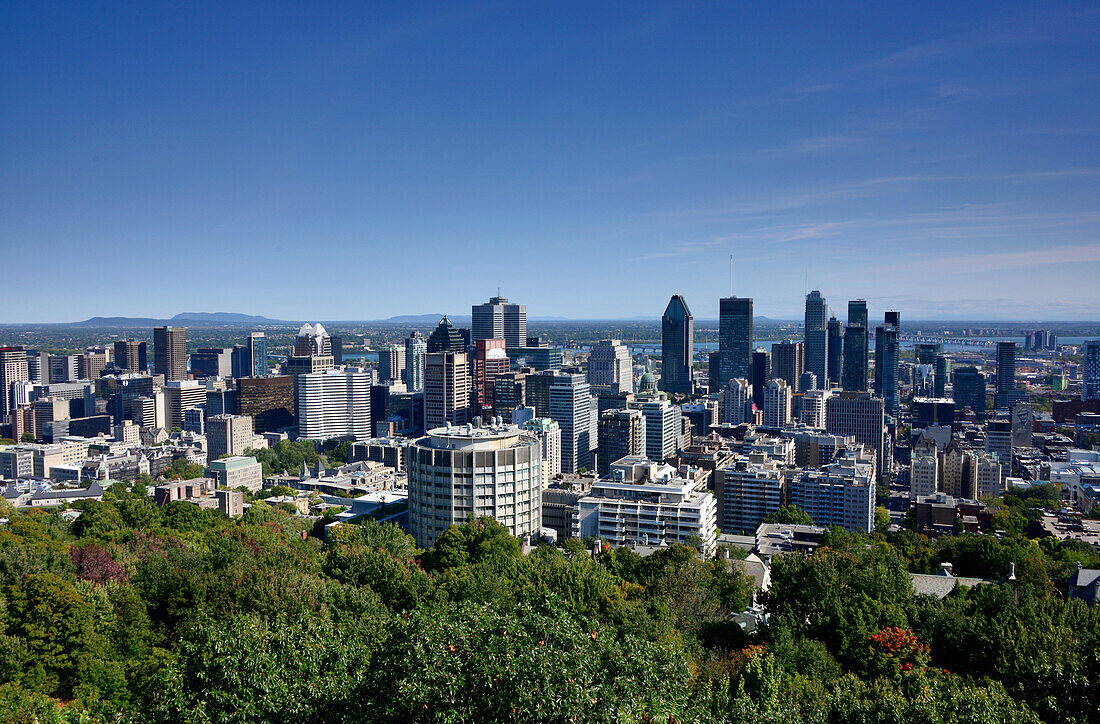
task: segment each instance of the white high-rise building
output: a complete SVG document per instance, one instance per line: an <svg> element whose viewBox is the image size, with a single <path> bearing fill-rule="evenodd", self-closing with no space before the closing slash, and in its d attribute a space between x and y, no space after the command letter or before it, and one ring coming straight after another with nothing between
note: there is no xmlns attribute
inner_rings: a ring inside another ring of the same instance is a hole
<svg viewBox="0 0 1100 724"><path fill-rule="evenodd" d="M427 344L422 335L415 332L405 340L405 369L406 375L405 380L408 391L415 393L424 391L424 382L425 364L427 352Z"/></svg>
<svg viewBox="0 0 1100 724"><path fill-rule="evenodd" d="M816 389L808 391L802 395L801 400L800 421L807 426L818 429L824 429L826 424L826 402L832 395L832 390L827 390Z"/></svg>
<svg viewBox="0 0 1100 724"><path fill-rule="evenodd" d="M612 389L617 388L619 393L634 392L632 372L632 360L628 348L618 340L612 339L601 341L592 348L589 359L587 372L589 385Z"/></svg>
<svg viewBox="0 0 1100 724"><path fill-rule="evenodd" d="M864 448L850 449L848 454L820 470L805 470L790 482L790 502L805 511L816 525L827 526L839 525L852 532L870 533L874 527L875 495L874 462L871 453Z"/></svg>
<svg viewBox="0 0 1100 724"><path fill-rule="evenodd" d="M935 495L938 490L938 485L940 474L939 456L935 448L918 448L912 452L910 468L910 498L914 500L919 496Z"/></svg>
<svg viewBox="0 0 1100 724"><path fill-rule="evenodd" d="M223 415L211 415L206 418L206 431L208 455L208 460L214 461L226 456L242 456L247 448L254 447L254 421L252 417L245 415Z"/></svg>
<svg viewBox="0 0 1100 724"><path fill-rule="evenodd" d="M701 539L704 555L713 555L716 548L717 526L717 506L713 494L697 487L696 481L680 477L673 467L643 458L624 458L611 465L610 479L594 482L588 494L578 500L574 507L573 536L580 538L592 537L601 539L615 546L661 546L687 542L693 535Z"/></svg>
<svg viewBox="0 0 1100 724"><path fill-rule="evenodd" d="M1000 462L992 455L985 453L977 453L975 464L975 481L977 497L1002 497L1006 489L1005 480Z"/></svg>
<svg viewBox="0 0 1100 724"><path fill-rule="evenodd" d="M543 486L548 486L551 480L561 473L561 461L562 441L560 424L549 418L531 418L520 425L521 429L537 437L540 445L542 464Z"/></svg>
<svg viewBox="0 0 1100 724"><path fill-rule="evenodd" d="M788 476L793 470L784 466L783 461L774 459L761 452L738 456L729 464L715 470L714 477L719 515L719 526L723 531L751 533L755 531L765 516L779 509L785 502Z"/></svg>
<svg viewBox="0 0 1100 724"><path fill-rule="evenodd" d="M296 379L299 437L303 439L322 440L334 437L350 436L356 439L366 439L372 437L370 403L371 376L356 368L348 368L342 371L334 370L299 375Z"/></svg>
<svg viewBox="0 0 1100 724"><path fill-rule="evenodd" d="M653 395L641 396L628 403L628 409L639 409L645 419L645 445L646 457L655 462L662 462L667 458L677 453L682 434L681 411L679 407L669 402L666 393L657 393Z"/></svg>
<svg viewBox="0 0 1100 724"><path fill-rule="evenodd" d="M730 380L728 384L721 388L719 395L719 423L724 424L730 424L735 425L750 421L748 415L752 401L752 385L747 379L736 378Z"/></svg>
<svg viewBox="0 0 1100 724"><path fill-rule="evenodd" d="M478 427L463 425L431 429L426 436L415 441L408 450L407 467L409 498L409 528L419 547L430 548L439 536L451 526L482 517L492 517L505 526L513 536L538 535L541 525L542 458L538 439L514 426Z"/></svg>
<svg viewBox="0 0 1100 724"><path fill-rule="evenodd" d="M17 382L30 380L27 353L22 347L0 347L0 423L6 417L13 408L12 393L13 385Z"/></svg>
<svg viewBox="0 0 1100 724"><path fill-rule="evenodd" d="M467 354L463 352L439 352L426 355L424 382L425 427L429 430L449 423L457 425L465 424L469 418L470 388L470 373Z"/></svg>
<svg viewBox="0 0 1100 724"><path fill-rule="evenodd" d="M592 410L590 389L583 374L555 373L549 388L549 417L557 422L561 429L561 471L567 473L575 473L582 469L591 469L592 429Z"/></svg>
<svg viewBox="0 0 1100 724"><path fill-rule="evenodd" d="M892 471L892 464L885 454L885 410L882 398L876 397L867 392L846 391L833 395L826 400L826 431L833 434L854 436L856 442L865 446L875 454L879 479L887 479Z"/></svg>
<svg viewBox="0 0 1100 724"><path fill-rule="evenodd" d="M792 399L790 386L783 379L773 378L764 389L763 424L769 427L782 427L788 425L791 421L791 405Z"/></svg>

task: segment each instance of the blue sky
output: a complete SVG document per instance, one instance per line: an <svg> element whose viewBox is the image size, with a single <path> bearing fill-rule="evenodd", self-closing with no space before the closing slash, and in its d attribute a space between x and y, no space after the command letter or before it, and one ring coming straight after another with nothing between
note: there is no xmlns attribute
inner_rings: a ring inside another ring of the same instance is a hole
<svg viewBox="0 0 1100 724"><path fill-rule="evenodd" d="M0 321L70 321L94 315L167 316L183 311L232 311L284 318L371 319L406 313L464 312L500 288L534 315L591 318L659 316L670 294L683 293L696 317L716 317L718 297L729 292L729 255L735 258L735 294L753 297L758 315L799 317L805 287L820 288L842 317L847 298L866 297L873 317L894 306L908 319L1100 319L1100 9L1093 3L889 3L559 2L412 3L9 3L0 38Z"/></svg>

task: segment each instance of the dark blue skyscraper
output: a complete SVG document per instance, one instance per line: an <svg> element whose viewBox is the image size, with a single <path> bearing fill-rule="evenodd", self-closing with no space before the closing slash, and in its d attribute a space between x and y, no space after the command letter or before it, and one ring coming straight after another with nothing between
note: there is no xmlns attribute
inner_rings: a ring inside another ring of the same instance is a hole
<svg viewBox="0 0 1100 724"><path fill-rule="evenodd" d="M729 383L730 379L742 378L748 379L750 366L750 356L753 345L753 300L749 298L728 297L720 299L719 316L719 387Z"/></svg>
<svg viewBox="0 0 1100 724"><path fill-rule="evenodd" d="M662 318L662 374L659 385L660 389L671 393L692 394L692 380L691 369L693 358L693 318L682 296L673 294Z"/></svg>
<svg viewBox="0 0 1100 724"><path fill-rule="evenodd" d="M898 387L898 373L900 358L900 331L899 327L900 317L899 312L886 312L885 323L876 329L875 372L875 394L883 398L886 415L897 417L899 410Z"/></svg>
<svg viewBox="0 0 1100 724"><path fill-rule="evenodd" d="M266 376L270 371L269 367L267 343L266 337L264 332L251 332L248 343L250 364L249 376Z"/></svg>
<svg viewBox="0 0 1100 724"><path fill-rule="evenodd" d="M868 386L868 366L869 352L867 304L865 300L853 300L849 302L847 326L844 333L842 383L844 390L853 391L866 391Z"/></svg>
<svg viewBox="0 0 1100 724"><path fill-rule="evenodd" d="M824 382L828 376L828 359L827 304L825 299L817 289L807 294L805 302L804 337L805 369L814 373L820 386L824 386Z"/></svg>
<svg viewBox="0 0 1100 724"><path fill-rule="evenodd" d="M829 383L839 383L841 376L842 344L842 338L843 328L841 322L833 315L829 320L827 326L827 371ZM825 384L823 388L827 389L830 385Z"/></svg>

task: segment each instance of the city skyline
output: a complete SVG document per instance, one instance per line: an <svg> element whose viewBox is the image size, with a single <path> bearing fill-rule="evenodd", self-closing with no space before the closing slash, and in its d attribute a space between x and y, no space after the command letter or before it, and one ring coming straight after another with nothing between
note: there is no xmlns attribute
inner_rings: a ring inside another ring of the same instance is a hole
<svg viewBox="0 0 1100 724"><path fill-rule="evenodd" d="M904 308L909 319L1100 320L1091 282L1100 272L1100 155L1096 61L1100 11L1087 5L949 5L931 13L923 8L846 6L813 12L788 8L560 3L550 6L496 4L447 9L348 5L251 10L210 5L56 9L14 8L0 36L0 98L7 112L0 114L0 240L9 292L0 322L74 322L73 308L99 315L168 316L186 308L225 309L285 319L378 319L405 313L463 310L499 285L533 312L578 319L657 317L660 299L683 293L702 318L717 317L717 299L731 294L726 260L736 257L733 295L753 298L757 312L782 320L800 317L801 296L815 287L832 300L866 298L871 309ZM36 295L42 256L96 259L103 281L90 304L86 290L63 284ZM327 288L309 300L272 291L305 267ZM172 267L201 258L202 285ZM516 280L517 268L550 271Z"/></svg>

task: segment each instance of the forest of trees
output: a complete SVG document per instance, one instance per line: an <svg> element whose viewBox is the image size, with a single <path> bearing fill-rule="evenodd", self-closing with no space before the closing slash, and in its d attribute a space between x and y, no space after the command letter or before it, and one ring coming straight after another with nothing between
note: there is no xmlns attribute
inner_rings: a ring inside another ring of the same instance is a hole
<svg viewBox="0 0 1100 724"><path fill-rule="evenodd" d="M1077 562L1100 566L1091 548L1023 537L960 536L931 541L908 530L888 537L829 532L817 553L776 556L766 603L770 624L757 635L747 636L730 618L751 604L752 582L722 559L703 562L688 547L676 546L642 559L627 549L604 549L595 560L579 541L522 555L519 542L493 520L474 521L449 530L432 550L421 552L399 528L374 523L340 526L323 542L308 522L258 500L239 521L181 502L159 509L144 495L120 493L108 500L78 504L83 513L71 524L55 512L3 510L0 537L0 720L18 722L822 722L1086 722L1100 720L1095 683L1100 672L1100 613L1064 596L1065 579ZM908 572L932 572L950 560L958 573L1002 581L1015 562L1018 581L959 590L944 599L914 595Z"/></svg>

